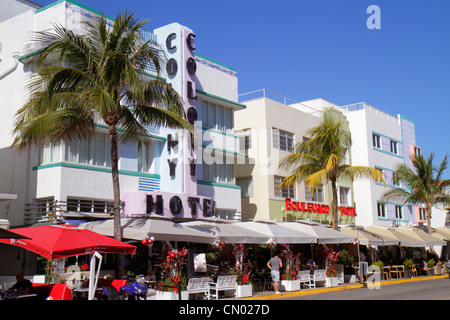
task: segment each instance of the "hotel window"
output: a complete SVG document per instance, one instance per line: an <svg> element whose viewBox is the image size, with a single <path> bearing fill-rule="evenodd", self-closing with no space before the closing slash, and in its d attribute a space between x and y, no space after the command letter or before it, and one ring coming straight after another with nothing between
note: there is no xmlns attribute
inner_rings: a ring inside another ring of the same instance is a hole
<svg viewBox="0 0 450 320"><path fill-rule="evenodd" d="M380 135L373 133L372 135L373 143L373 147L380 149L381 149L381 139Z"/></svg>
<svg viewBox="0 0 450 320"><path fill-rule="evenodd" d="M89 164L90 156L90 141L87 140L75 139L66 143L65 148L65 161L76 163L85 164Z"/></svg>
<svg viewBox="0 0 450 320"><path fill-rule="evenodd" d="M424 208L419 208L419 217L421 221L423 221L427 220L426 215L426 209Z"/></svg>
<svg viewBox="0 0 450 320"><path fill-rule="evenodd" d="M248 129L246 129L235 131L235 133L239 138L239 149L241 153L247 153L248 150L252 147L251 130L249 127Z"/></svg>
<svg viewBox="0 0 450 320"><path fill-rule="evenodd" d="M421 155L421 148L417 147L414 147L414 156L416 157L420 155Z"/></svg>
<svg viewBox="0 0 450 320"><path fill-rule="evenodd" d="M56 144L48 143L46 143L46 144L40 147L39 154L39 165L53 163L61 161L60 158L60 154L61 146Z"/></svg>
<svg viewBox="0 0 450 320"><path fill-rule="evenodd" d="M350 188L340 186L339 189L339 204L342 206L348 206L350 202L349 199L350 192Z"/></svg>
<svg viewBox="0 0 450 320"><path fill-rule="evenodd" d="M396 205L395 208L395 213L396 219L403 219L403 213L402 206L400 206Z"/></svg>
<svg viewBox="0 0 450 320"><path fill-rule="evenodd" d="M82 164L91 164L97 166L107 167L111 167L111 162L110 143L109 139L108 134L104 133L95 133L93 140L79 139L75 139L65 143L65 161L70 162Z"/></svg>
<svg viewBox="0 0 450 320"><path fill-rule="evenodd" d="M392 174L393 185L399 187L401 186L400 181L400 180L396 178L396 175L394 171Z"/></svg>
<svg viewBox="0 0 450 320"><path fill-rule="evenodd" d="M307 186L305 186L305 200L308 201L320 202L324 202L324 194L323 185L319 185L321 186L315 188L314 192L311 192L310 188Z"/></svg>
<svg viewBox="0 0 450 320"><path fill-rule="evenodd" d="M273 137L273 147L282 150L286 151L290 151L293 146L294 142L294 134L278 129L274 128L272 129Z"/></svg>
<svg viewBox="0 0 450 320"><path fill-rule="evenodd" d="M202 101L202 126L209 129L216 129L222 131L228 132L232 130L232 113L230 109L223 106L219 105L203 100Z"/></svg>
<svg viewBox="0 0 450 320"><path fill-rule="evenodd" d="M394 154L398 154L398 143L396 141L390 140L390 152Z"/></svg>
<svg viewBox="0 0 450 320"><path fill-rule="evenodd" d="M150 152L151 152L150 143L149 143L142 142L138 143L138 171L141 172L149 172L150 170L152 159Z"/></svg>
<svg viewBox="0 0 450 320"><path fill-rule="evenodd" d="M94 137L93 146L93 165L100 166L111 167L111 158L110 143L109 136L104 133L96 133Z"/></svg>
<svg viewBox="0 0 450 320"><path fill-rule="evenodd" d="M253 195L253 184L252 177L248 177L246 178L242 178L236 179L236 185L240 186L241 188L241 197L252 197Z"/></svg>
<svg viewBox="0 0 450 320"><path fill-rule="evenodd" d="M284 178L285 177L278 176L274 176L274 191L275 197L291 198L295 198L295 190L294 186L283 187L278 189L278 186L283 182Z"/></svg>
<svg viewBox="0 0 450 320"><path fill-rule="evenodd" d="M227 158L225 152L221 157L220 155L213 159L206 159L203 156L203 180L214 182L223 183L227 183L231 184L235 182L234 175L234 159Z"/></svg>
<svg viewBox="0 0 450 320"><path fill-rule="evenodd" d="M383 203L377 203L377 213L378 217L385 218L386 216L385 204Z"/></svg>

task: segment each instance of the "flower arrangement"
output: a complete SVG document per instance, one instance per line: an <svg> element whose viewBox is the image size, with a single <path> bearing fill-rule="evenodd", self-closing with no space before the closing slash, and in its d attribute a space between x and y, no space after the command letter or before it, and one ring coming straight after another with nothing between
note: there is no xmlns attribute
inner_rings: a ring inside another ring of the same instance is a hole
<svg viewBox="0 0 450 320"><path fill-rule="evenodd" d="M230 274L237 274L237 281L238 285L245 285L251 283L250 279L250 275L252 271L253 265L250 261L245 262L245 258L247 254L248 249L242 244L238 244L234 246L233 251L235 259L235 267L230 269Z"/></svg>
<svg viewBox="0 0 450 320"><path fill-rule="evenodd" d="M290 246L286 244L281 246L281 250L280 257L286 267L286 270L284 274L286 278L282 280L295 280L297 271L300 270L300 259L301 255L300 253L294 254Z"/></svg>
<svg viewBox="0 0 450 320"><path fill-rule="evenodd" d="M327 249L329 250L324 250L324 254L327 263L326 274L327 277L336 277L337 275L336 262L338 261L340 253L333 250L331 249Z"/></svg>
<svg viewBox="0 0 450 320"><path fill-rule="evenodd" d="M296 280L296 275L297 275L295 271L290 271L286 270L284 273L284 274L281 275L281 279L284 280Z"/></svg>
<svg viewBox="0 0 450 320"><path fill-rule="evenodd" d="M174 249L165 251L166 256L164 260L161 264L162 272L161 274L162 280L157 286L158 290L165 291L174 292L178 292L178 283L180 282L181 287L182 291L186 284L186 280L183 276L183 269L186 264L185 260L188 250L184 248L181 250Z"/></svg>

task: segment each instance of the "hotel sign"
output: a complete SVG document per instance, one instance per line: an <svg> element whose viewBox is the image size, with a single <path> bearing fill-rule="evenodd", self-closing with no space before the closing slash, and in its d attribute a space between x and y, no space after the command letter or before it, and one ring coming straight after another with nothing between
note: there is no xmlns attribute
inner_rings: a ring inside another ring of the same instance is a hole
<svg viewBox="0 0 450 320"><path fill-rule="evenodd" d="M306 212L322 214L330 214L330 209L328 205L315 203L305 202L301 202L293 201L289 198L285 198L285 211L291 211ZM355 207L351 207L339 206L340 215L356 216L356 211Z"/></svg>
<svg viewBox="0 0 450 320"><path fill-rule="evenodd" d="M181 194L164 192L129 192L122 194L122 198L125 202L125 206L123 212L125 217L141 217L151 214L155 214L172 218L193 218L210 217L214 215L214 201L210 198L199 196L189 196L185 194Z"/></svg>

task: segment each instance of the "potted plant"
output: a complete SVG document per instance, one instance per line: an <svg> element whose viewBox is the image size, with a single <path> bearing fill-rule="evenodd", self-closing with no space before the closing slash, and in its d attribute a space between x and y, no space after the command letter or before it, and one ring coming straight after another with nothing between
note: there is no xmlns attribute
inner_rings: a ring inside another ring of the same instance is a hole
<svg viewBox="0 0 450 320"><path fill-rule="evenodd" d="M412 268L414 264L412 259L405 259L403 263L404 267L405 274L405 278L412 278Z"/></svg>
<svg viewBox="0 0 450 320"><path fill-rule="evenodd" d="M432 258L427 261L428 273L430 275L434 275L434 267L436 263L434 259Z"/></svg>
<svg viewBox="0 0 450 320"><path fill-rule="evenodd" d="M326 282L325 286L327 287L331 287L338 286L339 282L337 269L336 267L336 263L338 260L340 253L338 252L333 251L332 249L324 250L324 254L326 258L327 267L326 268Z"/></svg>
<svg viewBox="0 0 450 320"><path fill-rule="evenodd" d="M248 297L253 295L253 287L250 281L250 275L252 271L252 267L253 267L252 263L248 261L247 263L244 262L247 250L245 248L243 244L239 244L234 246L234 250L233 250L235 257L235 268L232 268L230 271L231 274L237 274L237 282L236 297L239 298L244 297Z"/></svg>
<svg viewBox="0 0 450 320"><path fill-rule="evenodd" d="M281 276L280 287L280 291L300 291L300 282L297 278L297 270L299 269L300 261L300 253L294 255L289 245L283 245L280 257L284 262L286 268L284 272Z"/></svg>
<svg viewBox="0 0 450 320"><path fill-rule="evenodd" d="M189 294L185 291L186 287L186 280L183 274L183 269L186 264L185 260L188 250L184 248L181 251L174 249L166 251L166 257L161 265L162 271L162 281L158 283L157 289L155 294L157 300L179 300L179 288L181 288L181 300L188 300Z"/></svg>
<svg viewBox="0 0 450 320"><path fill-rule="evenodd" d="M355 270L354 265L353 267L355 261L354 257L349 254L347 250L346 251L345 249L340 251L339 260L344 266L344 282L349 283L355 283L356 281Z"/></svg>
<svg viewBox="0 0 450 320"><path fill-rule="evenodd" d="M382 272L384 267L384 265L383 261L379 260L375 260L377 261L372 262L371 266L374 266L380 271L378 272Z"/></svg>

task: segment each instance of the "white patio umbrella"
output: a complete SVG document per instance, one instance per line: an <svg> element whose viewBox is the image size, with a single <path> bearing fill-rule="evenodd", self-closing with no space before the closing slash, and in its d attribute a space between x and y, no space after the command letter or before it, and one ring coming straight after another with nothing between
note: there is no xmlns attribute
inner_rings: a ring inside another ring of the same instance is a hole
<svg viewBox="0 0 450 320"><path fill-rule="evenodd" d="M217 241L217 237L209 233L196 230L180 223L173 222L169 219L149 217L150 218L125 218L121 219L121 226L124 239L143 240L148 234L158 241L179 241L212 244ZM109 220L98 221L80 224L78 227L90 230L108 236L113 236L113 219L107 219Z"/></svg>
<svg viewBox="0 0 450 320"><path fill-rule="evenodd" d="M378 235L382 237L393 237L399 240L399 245L403 247L424 247L436 245L444 245L445 242L435 238L423 232L425 236L413 230L409 230L405 228L398 228L386 226L371 226L366 228L367 230Z"/></svg>
<svg viewBox="0 0 450 320"><path fill-rule="evenodd" d="M296 244L317 243L317 237L313 235L291 228L282 225L282 223L278 223L266 221L250 221L248 222L243 222L233 223L237 226L243 228L253 231L265 234L269 236L278 243Z"/></svg>
<svg viewBox="0 0 450 320"><path fill-rule="evenodd" d="M349 243L353 243L354 237L348 235L338 231L325 226L319 223L309 220L298 220L290 226L291 227L310 235L317 238L317 243L322 244L330 244Z"/></svg>
<svg viewBox="0 0 450 320"><path fill-rule="evenodd" d="M239 223L231 223L230 221L216 220L206 220L198 220L186 222L181 223L181 225L190 227L196 230L210 234L227 243L237 243L258 244L262 244L269 243L272 237L270 235L262 233L246 228L242 228Z"/></svg>

